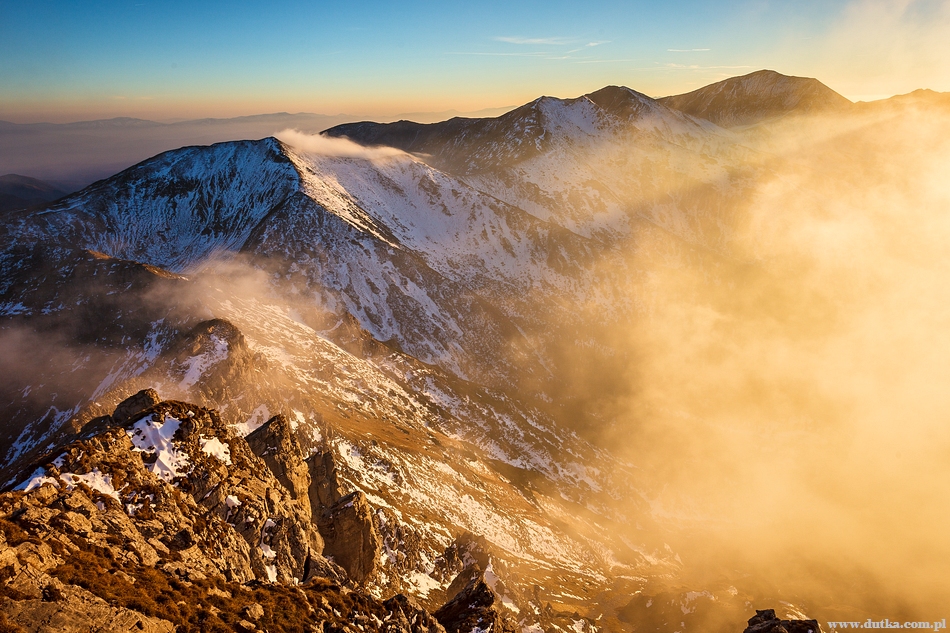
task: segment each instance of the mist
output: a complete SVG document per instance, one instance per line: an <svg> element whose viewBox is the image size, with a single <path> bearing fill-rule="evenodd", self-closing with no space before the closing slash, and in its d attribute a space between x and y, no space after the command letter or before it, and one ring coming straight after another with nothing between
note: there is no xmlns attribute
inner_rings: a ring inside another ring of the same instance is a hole
<svg viewBox="0 0 950 633"><path fill-rule="evenodd" d="M350 158L360 158L371 160L406 155L404 151L391 147L382 146L376 147L367 147L354 142L344 137L331 137L318 134L310 134L293 129L286 129L274 135L275 137L300 151L310 154Z"/></svg>
<svg viewBox="0 0 950 633"><path fill-rule="evenodd" d="M721 573L754 576L753 585L804 599L819 611L843 610L866 616L872 606L884 618L913 613L923 618L945 617L935 609L950 592L950 546L945 535L950 512L950 256L950 115L927 108L896 111L880 109L842 118L794 118L774 124L767 133L747 130L744 139L762 159L751 167L758 176L749 199L733 214L729 244L718 253L698 256L688 247L671 259L668 234L642 232L630 246L634 269L650 272L632 279L628 291L645 302L643 310L604 335L627 363L620 372L625 389L606 392L611 417L602 438L638 466L655 511L671 528L688 577L709 579Z"/></svg>

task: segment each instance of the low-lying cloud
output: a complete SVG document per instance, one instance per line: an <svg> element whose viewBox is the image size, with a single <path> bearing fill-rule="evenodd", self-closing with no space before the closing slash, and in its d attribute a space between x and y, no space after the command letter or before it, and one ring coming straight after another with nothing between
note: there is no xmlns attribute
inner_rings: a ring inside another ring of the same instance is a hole
<svg viewBox="0 0 950 633"><path fill-rule="evenodd" d="M721 259L684 254L676 259L641 235L633 247L636 268L650 274L632 283L630 292L649 301L644 313L610 334L610 343L635 362L626 367L627 395L618 399L609 440L640 467L657 510L685 531L676 546L691 570L739 570L782 584L787 595L822 595L824 601L861 610L872 608L915 609L923 617L950 591L946 570L950 557L945 528L950 517L950 360L950 254L950 190L946 178L950 164L950 117L912 110L851 120L794 120L772 128L763 149L770 157L759 167L747 207L734 217L734 236Z"/></svg>
<svg viewBox="0 0 950 633"><path fill-rule="evenodd" d="M274 135L276 138L302 152L315 155L373 160L389 158L407 155L403 151L395 148L382 146L374 147L363 146L344 137L331 137L320 134L309 134L292 129L286 129Z"/></svg>

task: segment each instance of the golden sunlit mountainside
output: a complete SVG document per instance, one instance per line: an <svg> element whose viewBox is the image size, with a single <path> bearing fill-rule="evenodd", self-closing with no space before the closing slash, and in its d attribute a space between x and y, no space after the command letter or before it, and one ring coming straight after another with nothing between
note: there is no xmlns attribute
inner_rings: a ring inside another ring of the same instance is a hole
<svg viewBox="0 0 950 633"><path fill-rule="evenodd" d="M29 164L69 187L4 209L0 237L0 631L385 631L389 633L814 632L858 628L943 628L950 552L944 533L950 506L949 376L950 104L948 94L923 89L875 101L853 101L815 78L732 68L691 92L656 98L615 82L574 97L541 96L500 112L433 120L288 114L173 123L123 119L74 124L2 124L3 169ZM572 47L566 55L587 55L610 43L607 36L574 40L500 36L494 41L513 47ZM709 49L670 46L669 54L700 55Z"/></svg>

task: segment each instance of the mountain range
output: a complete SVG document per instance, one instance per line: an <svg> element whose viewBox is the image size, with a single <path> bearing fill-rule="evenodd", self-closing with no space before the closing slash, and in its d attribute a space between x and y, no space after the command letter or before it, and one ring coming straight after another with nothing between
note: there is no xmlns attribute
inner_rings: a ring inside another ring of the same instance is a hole
<svg viewBox="0 0 950 633"><path fill-rule="evenodd" d="M70 193L78 190L97 180L108 177L128 166L161 152L183 146L264 137L287 127L315 133L334 125L359 119L356 115L345 114L329 115L306 113L272 113L240 117L191 119L175 121L156 121L126 117L66 123L14 123L0 120L0 173L12 172L58 183ZM398 114L384 120L396 120L403 117L411 117L415 120L432 121L462 113L449 111ZM503 112L506 108L494 108L469 114L475 116L489 116Z"/></svg>
<svg viewBox="0 0 950 633"><path fill-rule="evenodd" d="M817 81L762 71L659 101L616 85L573 99L543 97L494 118L455 118L436 123L345 123L312 137L297 133L169 150L43 207L6 211L0 234L0 420L2 621L26 630L111 630L106 623L148 630L253 630L521 631L736 630L755 607L783 604L790 618L840 612L839 595L807 594L741 571L699 578L676 546L689 536L688 519L672 517L657 502L662 482L628 450L617 450L616 406L632 397L625 371L641 351L618 343L615 333L654 325L658 275L690 265L713 287L763 267L736 254L754 205L797 158L780 153L777 130L858 116L871 130L922 106L944 112L943 95L896 98L886 105L853 104ZM82 580L82 566L109 580Z"/></svg>

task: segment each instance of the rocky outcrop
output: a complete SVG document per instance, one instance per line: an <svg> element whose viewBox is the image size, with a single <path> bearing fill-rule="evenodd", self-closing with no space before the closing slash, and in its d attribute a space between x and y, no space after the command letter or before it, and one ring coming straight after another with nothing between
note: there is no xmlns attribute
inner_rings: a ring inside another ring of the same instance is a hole
<svg viewBox="0 0 950 633"><path fill-rule="evenodd" d="M0 630L35 632L137 630L158 633L205 631L378 631L388 633L442 633L472 630L467 624L500 633L512 631L494 608L496 597L471 552L479 549L467 540L451 549L452 566L469 564L457 596L435 616L401 593L383 602L356 586L378 577L383 554L382 525L393 544L412 542L410 530L398 524L396 514L373 510L362 491L341 497L333 459L328 451L306 464L287 420L278 415L245 440L231 433L215 411L184 402L162 401L154 390L142 390L86 426L78 437L43 456L17 478L14 488L0 494ZM311 492L323 508L317 519L333 562L322 555L323 543L308 507ZM322 485L312 486L308 470L319 473Z"/></svg>
<svg viewBox="0 0 950 633"><path fill-rule="evenodd" d="M335 459L331 451L316 452L307 459L307 464L311 482L309 492L310 505L315 514L336 504L344 495L343 490L338 478Z"/></svg>
<svg viewBox="0 0 950 633"><path fill-rule="evenodd" d="M290 423L284 415L276 415L245 438L253 452L265 462L274 475L308 514L312 514L310 497L311 479L307 466L304 461L304 454L296 438Z"/></svg>
<svg viewBox="0 0 950 633"><path fill-rule="evenodd" d="M748 625L743 633L821 633L821 628L817 620L783 620L777 617L773 608L764 610L756 610L756 615L748 620Z"/></svg>
<svg viewBox="0 0 950 633"><path fill-rule="evenodd" d="M377 572L382 548L382 540L376 526L372 509L363 492L356 491L342 498L334 505L323 512L319 519L319 527L325 542L324 553L346 570L350 578L359 583L364 583Z"/></svg>
<svg viewBox="0 0 950 633"><path fill-rule="evenodd" d="M497 607L498 597L486 582L483 573L474 573L467 584L455 597L434 613L435 617L445 628L448 633L468 633L477 629L483 631L491 631L495 633L513 633L516 629Z"/></svg>
<svg viewBox="0 0 950 633"><path fill-rule="evenodd" d="M115 557L134 557L139 564L168 566L188 574L218 574L241 583L252 579L302 581L314 569L322 567L322 541L308 511L303 508L242 439L233 435L213 411L182 402L163 401L141 410L143 403L154 400L154 392L140 392L119 405L112 419L125 421L95 435L87 435L45 456L17 487L49 502L21 509L18 518L45 539L55 538L60 530L85 537L93 545L107 548ZM121 545L112 541L108 535L118 535Z"/></svg>
<svg viewBox="0 0 950 633"><path fill-rule="evenodd" d="M216 318L200 322L174 342L165 356L166 364L164 371L179 383L180 388L190 390L197 403L207 406L215 402L232 402L234 406L239 405L241 392L245 385L259 381L259 375L263 362L249 351L244 335L234 324L224 319Z"/></svg>
<svg viewBox="0 0 950 633"><path fill-rule="evenodd" d="M384 603L386 607L393 615L391 623L387 623L386 627L392 626L394 631L407 629L411 626L416 627L412 630L422 633L445 633L445 629L434 616L430 614L404 594L398 594ZM383 628L384 632L391 629Z"/></svg>
<svg viewBox="0 0 950 633"><path fill-rule="evenodd" d="M138 414L146 410L159 403L161 399L158 393L153 389L144 389L126 399L119 404L111 416L112 422L116 425L123 425L129 421Z"/></svg>
<svg viewBox="0 0 950 633"><path fill-rule="evenodd" d="M5 590L6 596L0 603L0 612L8 627L3 627L0 619L0 630L33 633L61 632L66 633L86 633L90 631L143 631L147 633L173 633L177 627L171 622L161 618L150 617L131 609L115 606L82 587L64 583L35 566L35 559L27 563L0 568L4 574L13 574ZM24 549L22 545L14 550L19 555Z"/></svg>

